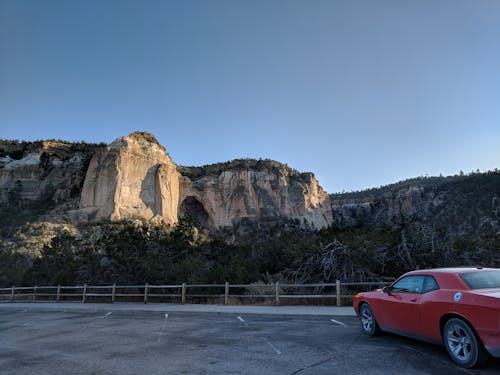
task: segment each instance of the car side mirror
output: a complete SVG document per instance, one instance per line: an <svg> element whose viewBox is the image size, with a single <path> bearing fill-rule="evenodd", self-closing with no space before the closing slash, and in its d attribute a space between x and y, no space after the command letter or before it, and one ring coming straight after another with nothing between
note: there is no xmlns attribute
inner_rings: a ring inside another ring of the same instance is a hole
<svg viewBox="0 0 500 375"><path fill-rule="evenodd" d="M388 286L385 287L381 290L385 293L390 294L392 291L393 290L392 287Z"/></svg>

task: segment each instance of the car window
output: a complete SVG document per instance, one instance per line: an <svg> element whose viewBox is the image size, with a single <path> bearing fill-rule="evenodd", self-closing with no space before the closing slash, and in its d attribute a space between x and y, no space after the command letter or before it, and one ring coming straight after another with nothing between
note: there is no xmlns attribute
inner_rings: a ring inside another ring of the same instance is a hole
<svg viewBox="0 0 500 375"><path fill-rule="evenodd" d="M417 275L419 276L406 276L399 280L391 286L391 291L398 293L422 293L423 289L424 280L425 276Z"/></svg>
<svg viewBox="0 0 500 375"><path fill-rule="evenodd" d="M423 293L425 293L439 289L439 286L437 282L434 278L433 276L425 276L424 280L423 289Z"/></svg>
<svg viewBox="0 0 500 375"><path fill-rule="evenodd" d="M472 289L495 288L500 288L500 271L481 271L479 272L474 272L461 274L460 276L465 283Z"/></svg>

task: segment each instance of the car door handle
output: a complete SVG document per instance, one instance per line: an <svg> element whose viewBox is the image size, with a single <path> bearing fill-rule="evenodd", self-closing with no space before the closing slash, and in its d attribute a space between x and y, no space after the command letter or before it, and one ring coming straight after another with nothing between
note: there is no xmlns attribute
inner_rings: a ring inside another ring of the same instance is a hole
<svg viewBox="0 0 500 375"><path fill-rule="evenodd" d="M417 302L417 298L413 298L412 300L411 298L411 302Z"/></svg>

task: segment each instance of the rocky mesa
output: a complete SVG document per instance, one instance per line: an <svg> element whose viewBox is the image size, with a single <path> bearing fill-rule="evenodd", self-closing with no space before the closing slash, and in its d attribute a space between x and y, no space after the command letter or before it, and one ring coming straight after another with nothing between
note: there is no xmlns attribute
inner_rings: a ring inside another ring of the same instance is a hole
<svg viewBox="0 0 500 375"><path fill-rule="evenodd" d="M318 228L326 226L332 222L330 198L322 189L312 174L308 173L301 174L276 162L243 160L198 168L177 166L152 134L137 132L125 137L120 137L107 147L96 152L90 162L81 194L80 209L81 220L112 220L142 218L148 220L162 220L169 224L175 224L182 216L188 216L200 226L211 229L232 227L243 220L255 221L263 219L275 219L298 220Z"/></svg>
<svg viewBox="0 0 500 375"><path fill-rule="evenodd" d="M326 194L312 173L301 173L277 161L244 159L197 167L176 165L163 146L150 133L137 132L116 139L110 145L102 144L72 143L55 140L34 142L0 141L0 207L4 213L0 221L0 237L9 238L23 224L40 222L81 224L108 221L141 219L173 225L186 215L198 226L214 232L223 231L230 235L243 236L255 229L291 224L308 229L320 229L333 225L339 228L362 226L373 228L411 228L423 237L433 238L436 231L452 238L467 234L470 238L498 232L500 228L500 175L498 171L445 177L414 178L384 187L349 193Z"/></svg>
<svg viewBox="0 0 500 375"><path fill-rule="evenodd" d="M36 202L48 196L55 202L57 212L75 224L111 220L132 220L137 218L174 224L182 217L189 216L197 225L212 230L231 228L242 223L294 221L313 228L324 228L333 222L330 197L321 187L312 173L300 173L285 165L271 160L253 160L245 159L201 167L177 166L151 133L137 132L120 138L108 145L79 145L61 142L43 142L25 143L2 141L0 148L0 204L7 205L14 199L20 199L24 202Z"/></svg>

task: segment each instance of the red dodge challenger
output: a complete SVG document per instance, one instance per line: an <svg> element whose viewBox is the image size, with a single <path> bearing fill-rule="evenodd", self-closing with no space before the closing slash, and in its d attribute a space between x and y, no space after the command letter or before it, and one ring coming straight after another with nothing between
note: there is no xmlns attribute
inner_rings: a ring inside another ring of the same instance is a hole
<svg viewBox="0 0 500 375"><path fill-rule="evenodd" d="M352 303L360 320L363 333L372 336L380 330L426 341L444 345L453 361L462 367L469 368L481 363L487 358L487 353L494 357L500 357L500 268L447 268L412 271L403 275L389 286L379 290L357 294Z"/></svg>

